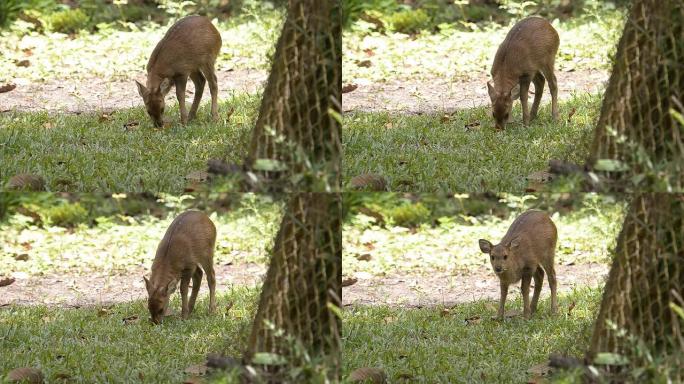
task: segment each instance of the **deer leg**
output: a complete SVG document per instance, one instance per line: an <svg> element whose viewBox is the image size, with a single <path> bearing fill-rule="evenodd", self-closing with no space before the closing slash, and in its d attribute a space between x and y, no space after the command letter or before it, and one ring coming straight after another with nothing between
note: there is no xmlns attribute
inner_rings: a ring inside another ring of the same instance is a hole
<svg viewBox="0 0 684 384"><path fill-rule="evenodd" d="M537 72L533 80L535 88L535 93L531 111L530 116L531 121L536 118L543 93L545 83L545 79L541 73Z"/></svg>
<svg viewBox="0 0 684 384"><path fill-rule="evenodd" d="M189 317L188 304L188 288L190 280L192 275L192 271L188 270L184 270L181 277L180 287L181 299L182 303L181 318L185 320Z"/></svg>
<svg viewBox="0 0 684 384"><path fill-rule="evenodd" d="M521 291L523 302L523 314L525 319L529 319L531 316L529 293L532 276L528 274L524 274L522 278Z"/></svg>
<svg viewBox="0 0 684 384"><path fill-rule="evenodd" d="M206 82L206 80L200 71L191 73L190 77L194 84L195 88L195 94L194 98L193 103L190 110L188 119L191 120L195 118L203 93Z"/></svg>
<svg viewBox="0 0 684 384"><path fill-rule="evenodd" d="M528 77L524 77L520 79L520 98L523 116L523 125L528 126L530 121L530 116L528 108L528 92L530 83L530 79Z"/></svg>
<svg viewBox="0 0 684 384"><path fill-rule="evenodd" d="M211 94L212 104L211 108L212 112L212 119L217 122L218 118L218 103L217 99L218 93L217 77L215 73L214 62L206 65L202 67L202 72L207 81L209 85L209 89Z"/></svg>
<svg viewBox="0 0 684 384"><path fill-rule="evenodd" d="M197 296L199 291L202 278L203 274L202 269L198 267L192 276L192 290L188 305L189 314L192 313L194 308Z"/></svg>
<svg viewBox="0 0 684 384"><path fill-rule="evenodd" d="M188 120L188 113L185 106L185 93L187 80L187 76L182 75L174 78L177 98L179 103L179 107L181 116L181 123L186 124Z"/></svg>
<svg viewBox="0 0 684 384"><path fill-rule="evenodd" d="M557 80L553 68L553 63L548 67L543 70L543 74L546 79L548 83L551 94L552 100L552 117L554 121L557 121L559 117L558 104L558 97Z"/></svg>
<svg viewBox="0 0 684 384"><path fill-rule="evenodd" d="M507 296L508 288L508 284L504 284L502 281L500 284L500 301L498 310L497 317L499 320L503 320L504 317L505 303Z"/></svg>
<svg viewBox="0 0 684 384"><path fill-rule="evenodd" d="M531 303L531 313L534 314L537 308L538 302L542 288L544 276L544 271L541 266L538 266L533 276L535 284L533 295Z"/></svg>

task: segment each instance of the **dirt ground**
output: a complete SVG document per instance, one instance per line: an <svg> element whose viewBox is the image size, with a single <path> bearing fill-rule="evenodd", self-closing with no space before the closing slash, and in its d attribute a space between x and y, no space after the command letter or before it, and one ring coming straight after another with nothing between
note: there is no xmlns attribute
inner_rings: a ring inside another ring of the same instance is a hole
<svg viewBox="0 0 684 384"><path fill-rule="evenodd" d="M5 112L13 110L24 111L37 111L81 113L92 111L109 111L134 107L142 105L142 100L138 94L134 79L145 85L146 74L141 73L127 81L109 81L99 78L60 81L52 80L42 83L27 83L19 82L14 90L4 93L0 93L0 112ZM263 70L245 70L223 71L217 72L219 92L219 101L227 98L233 93L255 93L264 87L268 74ZM191 103L194 91L193 81L188 81L186 92L186 103ZM174 89L167 96L168 103L174 106L177 102ZM210 93L207 84L202 99L205 104L210 101Z"/></svg>
<svg viewBox="0 0 684 384"><path fill-rule="evenodd" d="M450 113L458 109L471 108L490 104L486 84L488 77L485 73L471 78L454 81L450 79L436 78L417 81L392 80L382 83L356 83L352 81L345 81L344 85L354 84L358 86L355 90L343 94L343 112L356 111L383 111L406 114L417 114L442 112ZM578 70L570 72L556 72L558 82L560 99L567 99L575 92L584 92L595 93L603 90L610 74L606 71L598 70ZM543 94L542 105L550 102L550 93L546 84ZM529 92L533 92L533 85Z"/></svg>
<svg viewBox="0 0 684 384"><path fill-rule="evenodd" d="M103 273L87 275L51 275L36 277L25 277L15 275L16 281L8 286L0 287L0 308L11 304L24 305L36 305L41 304L60 307L79 307L107 305L146 298L147 294L142 276L150 272L141 268L121 274L111 274ZM252 286L261 282L266 270L265 265L251 264L244 264L234 265L216 265L217 292L224 292L232 286ZM207 295L209 291L204 277L199 295Z"/></svg>
<svg viewBox="0 0 684 384"><path fill-rule="evenodd" d="M358 305L386 305L418 308L439 305L452 306L456 304L480 300L499 300L499 284L497 278L491 270L483 268L475 272L466 274L452 275L441 272L431 273L423 275L399 275L380 277L375 277L365 273L357 273L353 277L359 279L356 283L343 289L343 306ZM591 263L574 265L558 265L556 269L559 293L572 291L574 287L595 287L604 283L610 266L603 264ZM508 296L509 300L520 296L519 284L510 287ZM541 297L544 298L550 295L548 281L545 276Z"/></svg>

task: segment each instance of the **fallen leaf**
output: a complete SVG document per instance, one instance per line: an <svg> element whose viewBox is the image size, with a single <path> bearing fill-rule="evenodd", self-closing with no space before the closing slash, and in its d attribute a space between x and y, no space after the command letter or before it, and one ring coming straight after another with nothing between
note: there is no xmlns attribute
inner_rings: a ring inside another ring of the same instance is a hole
<svg viewBox="0 0 684 384"><path fill-rule="evenodd" d="M472 122L465 125L465 129L466 131L470 131L472 129L477 128L481 126L481 123L478 121L474 121L476 122Z"/></svg>
<svg viewBox="0 0 684 384"><path fill-rule="evenodd" d="M15 60L15 65L19 67L26 67L30 66L30 61L26 59L22 59L24 60Z"/></svg>
<svg viewBox="0 0 684 384"><path fill-rule="evenodd" d="M227 313L231 310L234 305L234 303L233 302L229 302L225 307L225 312Z"/></svg>
<svg viewBox="0 0 684 384"><path fill-rule="evenodd" d="M141 124L137 121L131 121L129 122L124 124L123 127L126 131L129 131L134 129L140 125Z"/></svg>
<svg viewBox="0 0 684 384"><path fill-rule="evenodd" d="M440 315L443 317L448 316L450 313L451 312L449 308L442 308L440 312Z"/></svg>
<svg viewBox="0 0 684 384"><path fill-rule="evenodd" d="M466 325L475 325L481 323L482 320L480 316L476 315L465 319L465 320Z"/></svg>
<svg viewBox="0 0 684 384"><path fill-rule="evenodd" d="M16 254L12 257L16 260L19 261L26 261L29 259L29 255L27 253L23 253L21 254Z"/></svg>
<svg viewBox="0 0 684 384"><path fill-rule="evenodd" d="M345 287L350 286L358 282L358 279L353 277L349 278L346 278L342 280L342 287Z"/></svg>
<svg viewBox="0 0 684 384"><path fill-rule="evenodd" d="M0 279L0 287L6 286L10 285L16 281L17 280L13 277L6 277Z"/></svg>
<svg viewBox="0 0 684 384"><path fill-rule="evenodd" d="M386 376L383 370L379 368L369 367L363 367L357 369L350 373L348 380L351 382L359 382L375 384L382 384L386 383Z"/></svg>
<svg viewBox="0 0 684 384"><path fill-rule="evenodd" d="M366 48L368 49L364 49L363 51L367 56L371 57L375 55L375 52L370 48Z"/></svg>
<svg viewBox="0 0 684 384"><path fill-rule="evenodd" d="M355 258L360 261L370 261L372 257L370 254L366 253L364 254L359 254L355 255Z"/></svg>
<svg viewBox="0 0 684 384"><path fill-rule="evenodd" d="M107 315L109 312L108 308L102 307L97 309L97 316L100 317Z"/></svg>
<svg viewBox="0 0 684 384"><path fill-rule="evenodd" d="M576 112L576 108L573 107L570 112L569 112L567 121L570 122L572 118Z"/></svg>
<svg viewBox="0 0 684 384"><path fill-rule="evenodd" d="M375 249L375 246L373 242L366 242L362 244L368 249L371 250Z"/></svg>
<svg viewBox="0 0 684 384"><path fill-rule="evenodd" d="M45 122L43 125L44 128L47 129L51 129L53 128L53 124L50 122Z"/></svg>
<svg viewBox="0 0 684 384"><path fill-rule="evenodd" d="M72 378L71 375L65 372L57 372L53 377L57 380L69 380Z"/></svg>
<svg viewBox="0 0 684 384"><path fill-rule="evenodd" d="M229 121L233 114L234 114L235 110L235 108L233 107L231 107L226 114L226 121Z"/></svg>
<svg viewBox="0 0 684 384"><path fill-rule="evenodd" d="M344 85L342 88L342 93L348 93L353 91L357 89L359 85L355 84L351 83L351 84Z"/></svg>
<svg viewBox="0 0 684 384"><path fill-rule="evenodd" d="M208 174L207 172L202 170L197 170L199 171L194 171L185 176L185 179L189 181L199 182L203 182L207 180L208 178Z"/></svg>
<svg viewBox="0 0 684 384"><path fill-rule="evenodd" d="M356 63L356 65L360 67L364 67L367 68L372 66L372 62L369 60L357 60Z"/></svg>
<svg viewBox="0 0 684 384"><path fill-rule="evenodd" d="M546 183L552 180L553 180L554 175L546 171L537 171L539 172L534 172L528 175L526 178L528 181L533 182Z"/></svg>
<svg viewBox="0 0 684 384"><path fill-rule="evenodd" d="M0 87L0 93L3 93L11 91L15 89L16 87L16 85L11 83L9 83L1 86Z"/></svg>
<svg viewBox="0 0 684 384"><path fill-rule="evenodd" d="M552 370L552 369L548 364L548 362L544 363L537 364L529 368L528 367L527 373L532 375L535 376L539 376L544 377L548 375Z"/></svg>
<svg viewBox="0 0 684 384"><path fill-rule="evenodd" d="M113 118L112 114L103 113L99 116L98 121L100 122L111 121Z"/></svg>
<svg viewBox="0 0 684 384"><path fill-rule="evenodd" d="M393 128L393 124L390 120L390 122L388 122L385 124L385 128L389 129Z"/></svg>
<svg viewBox="0 0 684 384"><path fill-rule="evenodd" d="M139 380L143 381L145 377L142 371L140 371L139 370L138 375Z"/></svg>
<svg viewBox="0 0 684 384"><path fill-rule="evenodd" d="M383 319L383 323L386 324L394 323L397 319L395 316L385 316Z"/></svg>
<svg viewBox="0 0 684 384"><path fill-rule="evenodd" d="M574 301L569 305L568 309L568 313L567 311L568 316L570 316L572 311L575 307L576 306L576 302Z"/></svg>
<svg viewBox="0 0 684 384"><path fill-rule="evenodd" d="M137 315L133 315L123 319L124 326L125 325L129 325L137 323L139 321L139 317Z"/></svg>
<svg viewBox="0 0 684 384"><path fill-rule="evenodd" d="M43 383L43 377L42 373L39 369L30 367L22 367L14 369L7 374L6 380L11 383L23 383L38 384Z"/></svg>
<svg viewBox="0 0 684 384"><path fill-rule="evenodd" d="M350 181L350 185L352 189L362 190L377 191L385 191L387 188L387 183L385 179L382 175L374 173L366 173L353 177Z"/></svg>
<svg viewBox="0 0 684 384"><path fill-rule="evenodd" d="M193 365L186 368L184 371L186 374L198 376L203 376L207 373L208 367L204 364L196 364L198 365Z"/></svg>

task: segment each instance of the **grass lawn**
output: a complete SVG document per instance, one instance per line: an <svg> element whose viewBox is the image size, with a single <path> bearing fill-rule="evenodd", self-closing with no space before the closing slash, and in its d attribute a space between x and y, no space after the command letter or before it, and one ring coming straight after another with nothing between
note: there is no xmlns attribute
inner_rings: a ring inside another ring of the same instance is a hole
<svg viewBox="0 0 684 384"><path fill-rule="evenodd" d="M431 192L440 191L463 192L479 192L486 191L520 193L525 190L527 176L534 172L547 169L549 159L558 159L582 164L588 155L594 124L599 112L601 99L600 95L583 94L560 103L560 121L551 121L549 104L542 105L537 119L527 127L522 126L522 115L518 104L513 111L514 120L501 132L495 132L489 106L458 111L451 115L403 115L356 112L345 114L343 135L344 165L344 182L347 186L351 178L364 173L377 173L386 177L390 191Z"/></svg>
<svg viewBox="0 0 684 384"><path fill-rule="evenodd" d="M360 20L355 23L343 34L343 78L346 83L364 84L370 82L381 82L387 79L419 79L432 78L451 79L468 78L475 75L488 74L496 49L512 26L504 26L494 23L481 26L471 25L472 30L466 32L444 24L438 33L422 32L416 35L374 31L371 24ZM555 67L560 70L610 68L609 56L614 52L624 21L624 14L619 10L606 9L564 22L553 21L561 41ZM369 59L372 65L357 65Z"/></svg>
<svg viewBox="0 0 684 384"><path fill-rule="evenodd" d="M200 295L194 312L187 321L181 321L178 315L166 318L162 325L156 327L147 320L149 314L144 300L98 308L61 309L38 306L12 306L0 308L0 375L5 376L12 368L31 366L41 370L47 382L93 383L98 382L123 383L141 382L148 383L179 383L189 376L184 370L193 365L205 363L206 353L221 352L231 356L241 356L248 336L259 293L258 288L235 288L226 293L217 295L217 314L207 315L208 299ZM175 295L170 307L179 313L179 298Z"/></svg>
<svg viewBox="0 0 684 384"><path fill-rule="evenodd" d="M118 215L94 218L98 225L90 226L82 224L72 228L45 225L39 227L26 216L16 213L0 226L0 275L21 272L31 276L46 273L82 274L92 272L122 272L140 267L150 268L158 244L173 219L183 210L179 208L176 213L171 213L161 219L147 215L133 217ZM214 259L215 264L230 262L238 264L250 262L265 263L268 257L268 250L279 225L281 213L281 205L250 195L244 195L240 203L234 210L227 213L217 214L207 211L217 228L217 242ZM15 257L26 253L27 260Z"/></svg>
<svg viewBox="0 0 684 384"><path fill-rule="evenodd" d="M485 238L497 244L518 214L513 214L504 220L494 216L467 217L467 222L455 217L440 218L441 224L435 227L424 225L412 231L404 227L392 226L381 228L375 225L367 226L367 216L357 215L345 224L343 234L343 270L346 276L358 272L366 272L376 275L403 273L429 274L433 271L462 272L482 267L490 268L489 259L479 250L478 239ZM556 264L607 263L610 259L610 253L623 221L625 203L589 197L585 199L583 208L573 212L562 214L555 213L552 218L558 229L558 241L555 260ZM371 254L371 260L359 260L356 256L362 254Z"/></svg>
<svg viewBox="0 0 684 384"><path fill-rule="evenodd" d="M525 383L532 376L526 371L536 364L545 363L550 353L558 353L581 356L588 345L593 321L599 305L602 290L597 288L577 290L567 295L559 295L559 315L549 316L549 300L541 300L539 311L529 322L517 316L500 323L490 319L496 312L496 304L482 301L462 304L452 308L439 307L416 309L408 309L385 307L349 307L344 310L343 345L343 373L345 377L352 371L360 367L381 367L391 383ZM521 308L521 301L507 302L511 307ZM574 309L568 309L574 303Z"/></svg>
<svg viewBox="0 0 684 384"><path fill-rule="evenodd" d="M165 116L173 120L171 127L155 130L143 107L121 110L105 117L97 112L78 115L50 114L43 112L15 112L0 114L0 183L4 185L11 176L18 173L29 173L43 176L48 190L90 192L113 192L157 191L181 193L188 183L185 176L195 171L205 171L208 158L226 158L230 162L241 163L245 155L253 123L260 100L259 95L242 94L220 103L219 112L221 119L217 124L210 120L210 104L202 104L197 119L185 126L181 126L177 103L172 103ZM228 111L235 108L228 121ZM124 125L138 123L128 128Z"/></svg>

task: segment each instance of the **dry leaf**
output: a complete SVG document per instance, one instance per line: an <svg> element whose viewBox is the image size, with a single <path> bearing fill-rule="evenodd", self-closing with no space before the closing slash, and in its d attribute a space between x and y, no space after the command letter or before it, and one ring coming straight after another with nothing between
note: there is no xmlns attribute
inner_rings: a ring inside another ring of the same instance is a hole
<svg viewBox="0 0 684 384"><path fill-rule="evenodd" d="M366 253L364 254L359 254L355 255L355 258L360 261L370 261L372 257L370 254Z"/></svg>
<svg viewBox="0 0 684 384"><path fill-rule="evenodd" d="M110 121L113 119L112 114L102 113L99 117L98 121L101 122Z"/></svg>
<svg viewBox="0 0 684 384"><path fill-rule="evenodd" d="M527 373L533 376L531 380L537 380L532 383L541 383L539 380L547 376L551 373L552 369L547 362L532 366L532 367L528 368Z"/></svg>
<svg viewBox="0 0 684 384"><path fill-rule="evenodd" d="M0 287L6 286L10 285L15 282L15 278L13 277L7 277L5 278L1 278L0 281Z"/></svg>
<svg viewBox="0 0 684 384"><path fill-rule="evenodd" d="M368 49L364 49L363 51L367 56L371 57L375 55L375 52L370 48L366 48Z"/></svg>
<svg viewBox="0 0 684 384"><path fill-rule="evenodd" d="M235 110L235 108L233 107L231 107L226 114L226 121L229 121L233 114L234 114Z"/></svg>
<svg viewBox="0 0 684 384"><path fill-rule="evenodd" d="M387 122L385 125L385 128L390 129L394 128L393 127L393 123L390 121L391 122Z"/></svg>
<svg viewBox="0 0 684 384"><path fill-rule="evenodd" d="M394 323L397 319L395 316L387 316L383 318L383 322L386 324Z"/></svg>
<svg viewBox="0 0 684 384"><path fill-rule="evenodd" d="M227 313L231 310L234 305L234 304L232 301L228 303L225 307L225 312Z"/></svg>
<svg viewBox="0 0 684 384"><path fill-rule="evenodd" d="M576 108L572 108L568 115L568 118L567 120L569 123L576 112Z"/></svg>
<svg viewBox="0 0 684 384"><path fill-rule="evenodd" d="M11 91L15 89L16 87L16 85L11 83L9 83L1 86L0 87L0 93L3 93Z"/></svg>
<svg viewBox="0 0 684 384"><path fill-rule="evenodd" d="M50 122L45 122L43 125L44 128L47 129L52 129L54 127L52 123Z"/></svg>
<svg viewBox="0 0 684 384"><path fill-rule="evenodd" d="M105 307L100 307L102 308L98 308L97 312L97 316L100 317L107 315L109 313L109 309Z"/></svg>
<svg viewBox="0 0 684 384"><path fill-rule="evenodd" d="M193 365L186 368L184 371L186 374L198 376L203 376L207 373L208 367L204 364L196 364L198 365Z"/></svg>
<svg viewBox="0 0 684 384"><path fill-rule="evenodd" d="M471 131L469 130L473 129L477 128L481 126L481 123L478 121L474 121L476 122L472 122L465 125L465 130L467 131Z"/></svg>
<svg viewBox="0 0 684 384"><path fill-rule="evenodd" d="M202 170L197 170L199 171L194 171L185 176L185 179L192 182L205 182L208 178L208 174L207 172Z"/></svg>
<svg viewBox="0 0 684 384"><path fill-rule="evenodd" d="M476 315L465 319L465 320L466 325L475 325L481 323L482 320L480 316Z"/></svg>
<svg viewBox="0 0 684 384"><path fill-rule="evenodd" d="M29 67L30 65L30 61L26 59L22 59L24 60L15 60L15 65L19 67Z"/></svg>
<svg viewBox="0 0 684 384"><path fill-rule="evenodd" d="M30 367L22 367L14 369L7 374L6 380L11 383L23 383L38 384L43 383L43 377L42 373L39 369Z"/></svg>
<svg viewBox="0 0 684 384"><path fill-rule="evenodd" d="M366 367L362 367L355 370L350 374L348 378L350 382L360 382L376 384L382 384L386 383L386 376L383 370L379 368Z"/></svg>
<svg viewBox="0 0 684 384"><path fill-rule="evenodd" d="M359 85L355 84L351 83L351 84L344 85L342 88L342 93L348 93L353 91L357 89Z"/></svg>
<svg viewBox="0 0 684 384"><path fill-rule="evenodd" d="M345 287L350 286L358 282L358 279L353 277L349 278L344 278L342 281L342 287Z"/></svg>
<svg viewBox="0 0 684 384"><path fill-rule="evenodd" d="M141 124L137 121L130 121L123 126L126 131L129 131L134 129L140 125Z"/></svg>
<svg viewBox="0 0 684 384"><path fill-rule="evenodd" d="M29 259L29 255L25 253L21 253L23 254L16 254L12 257L16 260L19 261L26 261Z"/></svg>
<svg viewBox="0 0 684 384"><path fill-rule="evenodd" d="M350 185L352 189L360 190L381 191L386 191L387 187L387 183L385 179L382 175L373 173L365 173L352 178L350 181Z"/></svg>
<svg viewBox="0 0 684 384"><path fill-rule="evenodd" d="M124 326L125 325L129 325L137 323L139 320L138 316L137 315L133 315L123 319Z"/></svg>
<svg viewBox="0 0 684 384"><path fill-rule="evenodd" d="M576 304L576 302L574 301L569 305L568 310L568 312L567 313L569 317L571 315L571 311L575 308Z"/></svg>
<svg viewBox="0 0 684 384"><path fill-rule="evenodd" d="M372 66L372 62L369 60L357 60L356 63L356 65L360 67L364 67L367 68Z"/></svg>

